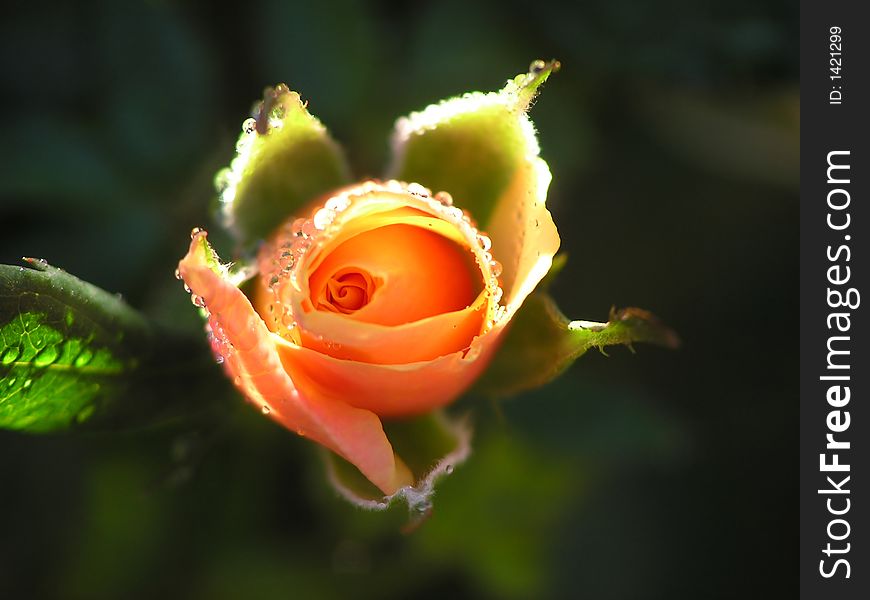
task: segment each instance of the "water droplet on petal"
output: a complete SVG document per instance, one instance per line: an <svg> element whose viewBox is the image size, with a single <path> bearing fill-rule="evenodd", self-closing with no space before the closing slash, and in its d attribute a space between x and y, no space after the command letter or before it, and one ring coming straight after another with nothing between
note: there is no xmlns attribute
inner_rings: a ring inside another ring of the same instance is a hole
<svg viewBox="0 0 870 600"><path fill-rule="evenodd" d="M326 208L322 208L316 212L312 220L314 227L319 230L325 229L332 221L334 216L333 211Z"/></svg>
<svg viewBox="0 0 870 600"><path fill-rule="evenodd" d="M445 472L449 475L453 473L454 469L454 467L452 464L448 464L445 468Z"/></svg>
<svg viewBox="0 0 870 600"><path fill-rule="evenodd" d="M412 194L420 196L427 197L431 194L430 190L417 183L412 183L407 186L407 191Z"/></svg>
<svg viewBox="0 0 870 600"><path fill-rule="evenodd" d="M489 251L492 245L491 239L487 235L483 234L478 234L477 239L479 245L484 252Z"/></svg>
<svg viewBox="0 0 870 600"><path fill-rule="evenodd" d="M180 269L176 268L174 272L174 275L177 280L181 280L182 278L182 276L180 272Z"/></svg>
<svg viewBox="0 0 870 600"><path fill-rule="evenodd" d="M498 277L502 274L503 270L502 264L499 261L495 260L491 262L491 271L494 277Z"/></svg>
<svg viewBox="0 0 870 600"><path fill-rule="evenodd" d="M303 236L308 237L312 237L316 232L316 228L314 224L313 220L306 220L302 225L301 231Z"/></svg>
<svg viewBox="0 0 870 600"><path fill-rule="evenodd" d="M350 201L348 198L341 196L329 199L325 204L325 208L336 212L340 212L344 210L349 207Z"/></svg>
<svg viewBox="0 0 870 600"><path fill-rule="evenodd" d="M305 224L305 219L298 218L293 221L291 227L291 231L294 236L301 236L302 234L303 225Z"/></svg>
<svg viewBox="0 0 870 600"><path fill-rule="evenodd" d="M436 193L434 197L435 199L445 206L452 206L453 202L453 197L448 193L443 191L439 191L441 192Z"/></svg>
<svg viewBox="0 0 870 600"><path fill-rule="evenodd" d="M244 121L242 126L244 133L249 135L254 133L257 128L257 120L253 118L249 118Z"/></svg>
<svg viewBox="0 0 870 600"><path fill-rule="evenodd" d="M264 404L261 408L261 411L263 415L269 415L271 411L270 407L269 406Z"/></svg>
<svg viewBox="0 0 870 600"><path fill-rule="evenodd" d="M200 296L195 294L191 294L191 301L193 305L199 308L204 308L205 306L205 300Z"/></svg>
<svg viewBox="0 0 870 600"><path fill-rule="evenodd" d="M204 230L203 229L199 227L194 227L191 231L190 237L193 239L200 233Z"/></svg>

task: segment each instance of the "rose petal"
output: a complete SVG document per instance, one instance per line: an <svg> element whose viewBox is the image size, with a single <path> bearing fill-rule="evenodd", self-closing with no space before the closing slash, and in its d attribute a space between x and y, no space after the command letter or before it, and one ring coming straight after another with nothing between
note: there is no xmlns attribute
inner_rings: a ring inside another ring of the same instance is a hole
<svg viewBox="0 0 870 600"><path fill-rule="evenodd" d="M341 400L355 407L372 411L385 418L405 417L424 413L451 403L478 377L495 351L504 329L501 325L474 340L468 352L457 352L428 361L392 365L367 363L335 358L308 348L298 346L281 338L276 343L282 362L303 395Z"/></svg>
<svg viewBox="0 0 870 600"><path fill-rule="evenodd" d="M483 286L480 272L473 263L469 252L441 235L411 224L389 224L363 232L325 251L325 258L309 276L310 300L318 297L336 272L352 268L367 272L376 282L376 288L368 304L353 313L346 315L347 319L391 326L407 323L449 312L461 310L471 305ZM317 310L313 302L309 305L311 310Z"/></svg>
<svg viewBox="0 0 870 600"><path fill-rule="evenodd" d="M503 270L501 277L508 311L508 317L512 316L549 270L561 241L551 215L545 205L547 191L551 178L547 164L536 156L531 156L517 170L510 186L498 203L488 227L493 246L493 254L502 262Z"/></svg>
<svg viewBox="0 0 870 600"><path fill-rule="evenodd" d="M306 322L318 332L315 336L305 331L299 331L301 345L337 358L382 364L397 364L429 360L468 348L475 336L480 334L485 316L486 295L482 293L470 307L461 310L442 314L397 326L388 326L354 321L351 328L344 315L322 312L312 315Z"/></svg>
<svg viewBox="0 0 870 600"><path fill-rule="evenodd" d="M277 248L291 247L301 239L285 226L260 254L261 274L254 304L271 329L296 343L338 358L385 364L397 364L427 360L468 349L474 337L485 331L493 310L493 289L481 290L491 274L475 231L459 209L448 207L397 182L366 182L323 201L335 206L345 193L351 198L325 234L295 261L296 278L278 274L271 268ZM359 267L385 284L394 273L398 283L410 280L413 286L383 287L375 291L370 305L350 315L316 308L330 275ZM285 326L281 327L281 304L288 309ZM424 277L408 277L408 271L423 273Z"/></svg>
<svg viewBox="0 0 870 600"><path fill-rule="evenodd" d="M413 483L410 471L395 455L377 416L371 412L359 409L325 396L312 396L300 391L285 371L273 341L278 337L270 333L243 293L223 278L217 268L217 259L207 242L205 231L193 236L188 254L179 264L179 272L193 293L201 297L210 314L209 322L215 335L223 343L225 364L240 390L252 401L267 408L270 416L286 427L314 440L332 450L353 464L386 494L391 494L401 487Z"/></svg>

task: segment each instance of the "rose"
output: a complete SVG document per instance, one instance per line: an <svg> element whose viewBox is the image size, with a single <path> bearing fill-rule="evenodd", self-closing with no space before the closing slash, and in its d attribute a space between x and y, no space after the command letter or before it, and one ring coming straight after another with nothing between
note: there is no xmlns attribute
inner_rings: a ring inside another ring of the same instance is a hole
<svg viewBox="0 0 870 600"><path fill-rule="evenodd" d="M398 137L436 128L439 108L452 116L497 110L514 127L525 147L520 149L497 198L488 209L486 232L479 230L474 216L460 207L481 204L478 198L457 197L454 204L450 188L433 193L416 183L370 181L328 193L300 216L291 216L261 245L257 260L259 274L249 298L235 285L207 242L204 230L194 230L188 254L180 261L178 273L207 315L213 349L240 391L263 412L286 427L325 446L354 465L386 495L416 481L385 435L381 420L425 414L450 403L467 390L491 360L506 329L526 297L548 271L559 244L558 232L544 204L550 174L544 162L538 158L534 134L523 112L532 96L527 86L541 82L540 68L500 93L461 98L430 109L398 124ZM258 118L289 93L282 85L261 105ZM247 136L258 136L261 120L245 126ZM254 138L243 138L238 147L243 157Z"/></svg>
<svg viewBox="0 0 870 600"><path fill-rule="evenodd" d="M556 229L541 199L547 182L543 175L531 206L502 207L499 212L512 215L518 210L529 211L529 232L501 226L507 219L495 219L491 237L477 229L470 215L453 205L448 193L434 194L416 184L367 182L334 195L310 213L310 218L288 220L259 252L259 280L252 301L224 277L203 231L194 232L189 251L178 267L196 302L208 309L215 350L240 390L275 420L333 450L353 464L387 495L415 482L400 458L394 455L378 419L402 417L428 412L453 401L475 380L491 358L506 327L524 299L548 269L559 243Z"/></svg>

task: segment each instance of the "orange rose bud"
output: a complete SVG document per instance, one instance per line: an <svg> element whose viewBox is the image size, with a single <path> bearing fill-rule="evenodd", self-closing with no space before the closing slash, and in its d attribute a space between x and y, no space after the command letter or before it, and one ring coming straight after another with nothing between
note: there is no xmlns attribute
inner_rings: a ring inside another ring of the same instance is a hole
<svg viewBox="0 0 870 600"><path fill-rule="evenodd" d="M258 256L259 278L251 300L232 283L207 242L205 232L195 230L187 256L179 263L179 273L194 296L194 302L206 309L213 347L242 394L280 424L325 446L354 465L387 496L414 483L411 473L394 451L382 428L381 418L401 418L427 413L448 404L469 388L489 362L511 317L547 270L558 247L558 234L542 202L550 174L532 168L524 173L536 193L523 197L512 213L523 213L534 228L502 223L510 217L495 215L491 237L477 230L472 217L453 205L448 193L434 194L416 184L366 182L336 193L304 218L288 220L261 248Z"/></svg>

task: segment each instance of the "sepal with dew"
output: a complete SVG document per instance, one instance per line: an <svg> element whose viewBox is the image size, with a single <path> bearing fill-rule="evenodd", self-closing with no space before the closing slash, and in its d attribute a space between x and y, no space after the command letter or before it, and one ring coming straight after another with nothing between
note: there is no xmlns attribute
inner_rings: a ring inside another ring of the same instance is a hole
<svg viewBox="0 0 870 600"><path fill-rule="evenodd" d="M480 224L486 227L496 208L511 191L513 182L524 165L533 161L540 154L534 127L526 114L542 83L560 67L558 61L538 61L532 63L529 72L510 79L502 90L488 93L472 92L430 106L397 121L393 135L393 162L388 172L388 177L416 182L433 189L448 190L459 205L474 214Z"/></svg>
<svg viewBox="0 0 870 600"><path fill-rule="evenodd" d="M360 507L371 510L384 510L400 502L405 502L411 514L412 523L427 516L431 510L436 483L442 478L451 474L455 468L466 460L471 454L471 426L466 418L453 419L439 411L416 418L384 422L384 429L391 442L396 453L412 473L414 484L400 488L392 495L385 495L359 472L354 466L331 452L324 453L328 473L332 485L341 496Z"/></svg>
<svg viewBox="0 0 870 600"><path fill-rule="evenodd" d="M243 130L236 145L237 154L229 166L218 173L215 179L222 220L243 244L250 244L269 235L275 227L317 197L348 183L350 179L350 171L343 153L321 122L310 114L298 93L290 91L285 84L265 89L263 100L255 106L251 116L243 124Z"/></svg>

